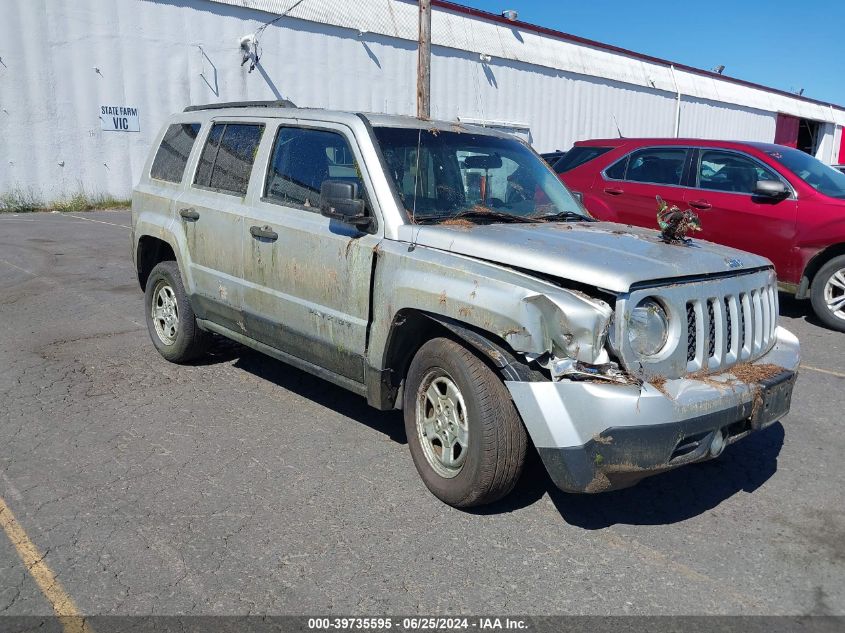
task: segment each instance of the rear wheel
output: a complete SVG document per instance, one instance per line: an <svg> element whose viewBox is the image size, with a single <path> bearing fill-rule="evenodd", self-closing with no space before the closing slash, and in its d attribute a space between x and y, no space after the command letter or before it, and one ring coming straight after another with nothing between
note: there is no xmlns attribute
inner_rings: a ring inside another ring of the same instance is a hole
<svg viewBox="0 0 845 633"><path fill-rule="evenodd" d="M487 365L471 352L457 343L446 338L437 338L426 343L414 357L407 376L404 403L405 426L412 458L422 479L432 493L446 503L456 507L471 507L496 501L510 492L519 479L525 459L527 437L518 414L502 381Z"/></svg>
<svg viewBox="0 0 845 633"><path fill-rule="evenodd" d="M156 264L147 279L145 295L146 319L149 333L154 346L165 359L175 363L184 363L195 359L206 351L207 335L198 326L183 285L177 264L171 260Z"/></svg>
<svg viewBox="0 0 845 633"><path fill-rule="evenodd" d="M818 272L814 279L811 294L811 300L814 310L819 318L828 326L839 331L845 331L845 256L839 256L826 263Z"/></svg>

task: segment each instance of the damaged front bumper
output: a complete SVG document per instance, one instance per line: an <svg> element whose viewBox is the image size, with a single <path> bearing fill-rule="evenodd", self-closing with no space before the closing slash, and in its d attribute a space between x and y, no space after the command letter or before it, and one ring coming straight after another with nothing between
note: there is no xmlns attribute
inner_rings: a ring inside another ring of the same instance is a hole
<svg viewBox="0 0 845 633"><path fill-rule="evenodd" d="M658 388L647 382L641 386L578 381L540 382L505 381L507 386L548 472L557 486L564 491L591 493L627 487L648 476L686 464L716 457L725 446L775 422L788 412L800 357L798 339L784 328L777 328L775 347L751 364L752 368L775 368L756 382L740 382L730 371L700 379L685 378L669 380Z"/></svg>

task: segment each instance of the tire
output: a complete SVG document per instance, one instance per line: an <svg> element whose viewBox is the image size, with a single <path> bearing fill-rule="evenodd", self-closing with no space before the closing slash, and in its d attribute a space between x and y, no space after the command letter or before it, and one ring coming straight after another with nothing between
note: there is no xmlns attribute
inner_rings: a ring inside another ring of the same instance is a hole
<svg viewBox="0 0 845 633"><path fill-rule="evenodd" d="M494 502L511 492L520 477L525 460L527 440L526 432L506 388L496 373L470 351L450 339L436 338L423 345L412 360L406 379L404 406L405 426L411 455L423 482L436 497L454 507L465 508ZM439 414L436 409L435 399L443 408Z"/></svg>
<svg viewBox="0 0 845 633"><path fill-rule="evenodd" d="M186 363L196 359L206 351L208 335L198 327L195 316L184 288L178 266L175 261L164 261L156 265L151 272L146 283L145 298L146 320L149 334L155 347L164 358L173 363Z"/></svg>
<svg viewBox="0 0 845 633"><path fill-rule="evenodd" d="M833 329L845 332L845 256L840 256L832 259L819 270L813 281L811 293L811 302L816 315L824 324Z"/></svg>

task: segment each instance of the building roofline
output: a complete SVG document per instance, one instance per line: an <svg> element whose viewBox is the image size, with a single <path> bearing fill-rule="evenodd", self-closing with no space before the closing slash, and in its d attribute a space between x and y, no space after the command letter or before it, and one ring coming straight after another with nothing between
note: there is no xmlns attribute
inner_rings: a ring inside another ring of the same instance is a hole
<svg viewBox="0 0 845 633"><path fill-rule="evenodd" d="M500 15L483 10L470 7L446 0L431 0L431 6L498 23L512 28L516 27L528 31L621 54L644 61L667 66L673 66L677 69L714 79L722 80L747 87L785 96L791 98L818 105L835 108L841 111L845 111L845 106L812 98L745 80L725 75L637 52L631 50L563 32L558 30L518 20L510 20Z"/></svg>

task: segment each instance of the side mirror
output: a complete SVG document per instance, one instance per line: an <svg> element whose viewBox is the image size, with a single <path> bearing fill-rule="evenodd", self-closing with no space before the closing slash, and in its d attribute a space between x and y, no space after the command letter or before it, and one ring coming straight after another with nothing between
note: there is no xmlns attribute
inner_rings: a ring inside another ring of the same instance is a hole
<svg viewBox="0 0 845 633"><path fill-rule="evenodd" d="M782 181L772 180L762 180L757 182L754 191L754 195L757 196L775 199L784 198L789 196L789 191Z"/></svg>
<svg viewBox="0 0 845 633"><path fill-rule="evenodd" d="M322 215L360 228L370 228L373 219L365 214L365 203L359 196L359 187L358 183L342 180L328 180L323 181L320 190L320 210Z"/></svg>

